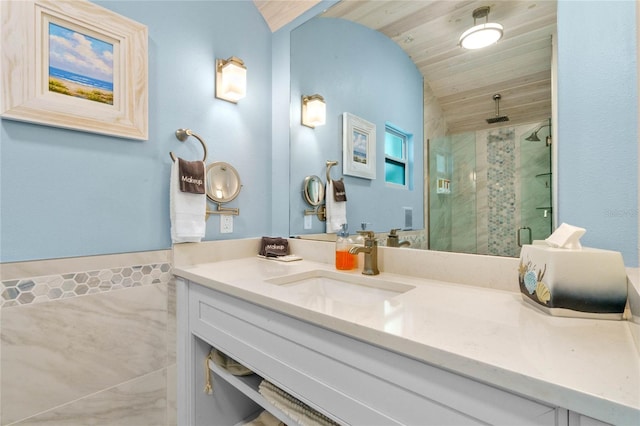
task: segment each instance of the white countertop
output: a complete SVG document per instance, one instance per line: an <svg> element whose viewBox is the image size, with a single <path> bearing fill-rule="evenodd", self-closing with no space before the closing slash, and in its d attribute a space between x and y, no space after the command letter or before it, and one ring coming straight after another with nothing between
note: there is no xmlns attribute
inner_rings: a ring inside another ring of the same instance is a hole
<svg viewBox="0 0 640 426"><path fill-rule="evenodd" d="M613 424L640 424L640 356L635 346L628 322L571 318L551 317L525 304L518 293L456 284L383 272L373 279L384 279L403 282L416 288L385 301L368 305L350 305L307 298L285 287L265 282L273 278L317 269L334 270L333 265L305 260L286 263L251 257L174 268L175 275L214 289L423 361L463 375L551 405L568 409ZM357 270L344 273L361 275Z"/></svg>

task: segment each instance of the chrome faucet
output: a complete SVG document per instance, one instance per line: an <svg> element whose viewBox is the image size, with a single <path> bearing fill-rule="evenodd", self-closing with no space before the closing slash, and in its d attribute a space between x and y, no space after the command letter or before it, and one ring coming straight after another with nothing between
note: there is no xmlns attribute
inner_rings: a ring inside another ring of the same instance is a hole
<svg viewBox="0 0 640 426"><path fill-rule="evenodd" d="M387 239L387 246L390 247L395 247L410 246L410 242L406 240L400 241L399 242L399 237L397 234L398 229L391 229Z"/></svg>
<svg viewBox="0 0 640 426"><path fill-rule="evenodd" d="M367 275L377 275L380 273L377 265L377 241L375 238L375 233L372 231L359 231L357 232L364 236L364 246L358 246L352 247L349 251L349 253L354 254L364 253L364 264L362 274Z"/></svg>

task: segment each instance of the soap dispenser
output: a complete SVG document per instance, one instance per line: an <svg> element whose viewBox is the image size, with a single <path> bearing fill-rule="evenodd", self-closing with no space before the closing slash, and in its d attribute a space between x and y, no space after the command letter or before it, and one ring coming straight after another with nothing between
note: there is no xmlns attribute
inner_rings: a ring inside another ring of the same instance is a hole
<svg viewBox="0 0 640 426"><path fill-rule="evenodd" d="M355 268L357 264L357 259L356 255L349 253L349 251L353 245L353 241L349 237L348 228L347 224L342 224L340 230L337 234L336 245L336 260L335 264L337 270L350 270Z"/></svg>

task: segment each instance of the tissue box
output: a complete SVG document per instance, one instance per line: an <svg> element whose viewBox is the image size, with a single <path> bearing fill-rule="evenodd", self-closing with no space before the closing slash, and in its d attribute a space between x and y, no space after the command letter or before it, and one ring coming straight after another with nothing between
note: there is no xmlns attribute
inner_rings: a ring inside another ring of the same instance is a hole
<svg viewBox="0 0 640 426"><path fill-rule="evenodd" d="M534 241L532 245L524 245L521 251L518 278L523 300L548 314L555 316L607 319L622 319L627 299L627 284L626 273L622 256L620 252L587 248L577 249L550 248L544 241Z"/></svg>

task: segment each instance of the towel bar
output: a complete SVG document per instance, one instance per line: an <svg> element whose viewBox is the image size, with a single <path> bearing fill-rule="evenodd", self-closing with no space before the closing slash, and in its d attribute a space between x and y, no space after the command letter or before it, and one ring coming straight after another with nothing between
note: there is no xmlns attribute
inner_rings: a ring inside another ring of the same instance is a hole
<svg viewBox="0 0 640 426"><path fill-rule="evenodd" d="M339 164L338 161L333 161L327 160L326 163L326 174L327 184L332 180L330 176L330 169L334 166Z"/></svg>
<svg viewBox="0 0 640 426"><path fill-rule="evenodd" d="M206 144L202 138L193 132L189 129L178 129L175 133L176 137L179 141L183 142L190 136L195 137L202 145L204 152L203 158L202 162L206 162L207 154L208 150ZM171 159L175 162L177 157L175 155L171 150L170 155Z"/></svg>

